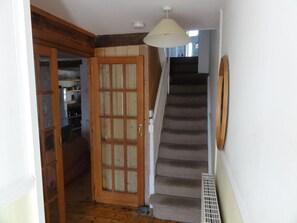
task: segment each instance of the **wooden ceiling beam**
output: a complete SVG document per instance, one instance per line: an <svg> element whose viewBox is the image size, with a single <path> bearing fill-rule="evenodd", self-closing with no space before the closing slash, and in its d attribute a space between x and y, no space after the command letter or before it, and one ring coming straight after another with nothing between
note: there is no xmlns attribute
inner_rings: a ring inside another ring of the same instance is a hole
<svg viewBox="0 0 297 223"><path fill-rule="evenodd" d="M119 46L138 45L142 45L144 44L143 39L148 33L133 33L129 34L123 34L105 35L97 36L95 42L95 46L98 47L112 47Z"/></svg>
<svg viewBox="0 0 297 223"><path fill-rule="evenodd" d="M65 21L42 10L31 5L31 15L32 27L33 39L34 43L36 43L58 49L60 51L73 54L80 56L88 57L93 56L94 52L95 42L95 35L72 24Z"/></svg>

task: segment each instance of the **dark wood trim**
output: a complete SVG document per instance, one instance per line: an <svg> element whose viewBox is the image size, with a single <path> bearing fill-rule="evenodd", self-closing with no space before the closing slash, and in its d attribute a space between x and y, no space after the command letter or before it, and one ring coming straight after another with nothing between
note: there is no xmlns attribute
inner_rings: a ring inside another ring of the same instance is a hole
<svg viewBox="0 0 297 223"><path fill-rule="evenodd" d="M34 43L35 43L50 47L55 48L61 51L74 54L80 56L86 57L90 57L94 55L95 39L95 35L72 24L67 22L44 11L33 6L31 6L31 15L32 27L33 39Z"/></svg>
<svg viewBox="0 0 297 223"><path fill-rule="evenodd" d="M82 65L82 60L73 60L71 61L58 61L58 67L59 69L68 68L80 67L81 63ZM42 61L41 63L40 61L40 66L49 66L49 62L47 61Z"/></svg>
<svg viewBox="0 0 297 223"><path fill-rule="evenodd" d="M58 67L59 69L63 68L67 68L80 67L81 63L82 65L82 60L73 60L69 61L58 61Z"/></svg>
<svg viewBox="0 0 297 223"><path fill-rule="evenodd" d="M97 36L95 42L95 47L112 47L119 46L138 45L142 45L144 44L143 39L148 33L132 33L130 34L123 34L105 35Z"/></svg>

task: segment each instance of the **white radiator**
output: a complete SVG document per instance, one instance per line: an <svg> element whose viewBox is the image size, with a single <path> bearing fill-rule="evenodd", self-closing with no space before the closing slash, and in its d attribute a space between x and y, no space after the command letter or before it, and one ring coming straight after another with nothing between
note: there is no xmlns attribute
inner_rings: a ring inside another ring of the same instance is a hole
<svg viewBox="0 0 297 223"><path fill-rule="evenodd" d="M221 223L220 213L219 208L216 191L214 179L212 174L207 174L203 173L202 176L201 198L201 222L204 223Z"/></svg>

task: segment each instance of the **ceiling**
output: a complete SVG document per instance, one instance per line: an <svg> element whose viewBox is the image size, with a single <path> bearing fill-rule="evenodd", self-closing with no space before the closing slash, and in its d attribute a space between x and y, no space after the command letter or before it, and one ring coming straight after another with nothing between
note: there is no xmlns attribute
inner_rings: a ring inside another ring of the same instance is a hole
<svg viewBox="0 0 297 223"><path fill-rule="evenodd" d="M163 6L170 6L174 9L169 15L169 17L174 19L184 30L205 29L212 29L218 27L219 19L219 10L223 0L124 0L40 0L31 0L31 4L39 8L65 20L90 32L96 35L118 34L148 32L166 15L162 10ZM132 24L137 21L141 21L145 23L145 29L134 29Z"/></svg>

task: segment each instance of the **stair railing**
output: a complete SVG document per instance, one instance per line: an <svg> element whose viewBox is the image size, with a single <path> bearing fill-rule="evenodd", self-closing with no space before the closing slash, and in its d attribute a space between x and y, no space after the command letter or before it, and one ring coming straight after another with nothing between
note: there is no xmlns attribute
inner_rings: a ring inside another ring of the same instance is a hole
<svg viewBox="0 0 297 223"><path fill-rule="evenodd" d="M160 79L154 110L150 114L149 124L150 142L150 159L149 188L149 195L154 194L155 169L155 167L158 155L160 141L163 121L167 96L169 92L169 83L170 61L169 56L165 61L163 66L162 73Z"/></svg>

